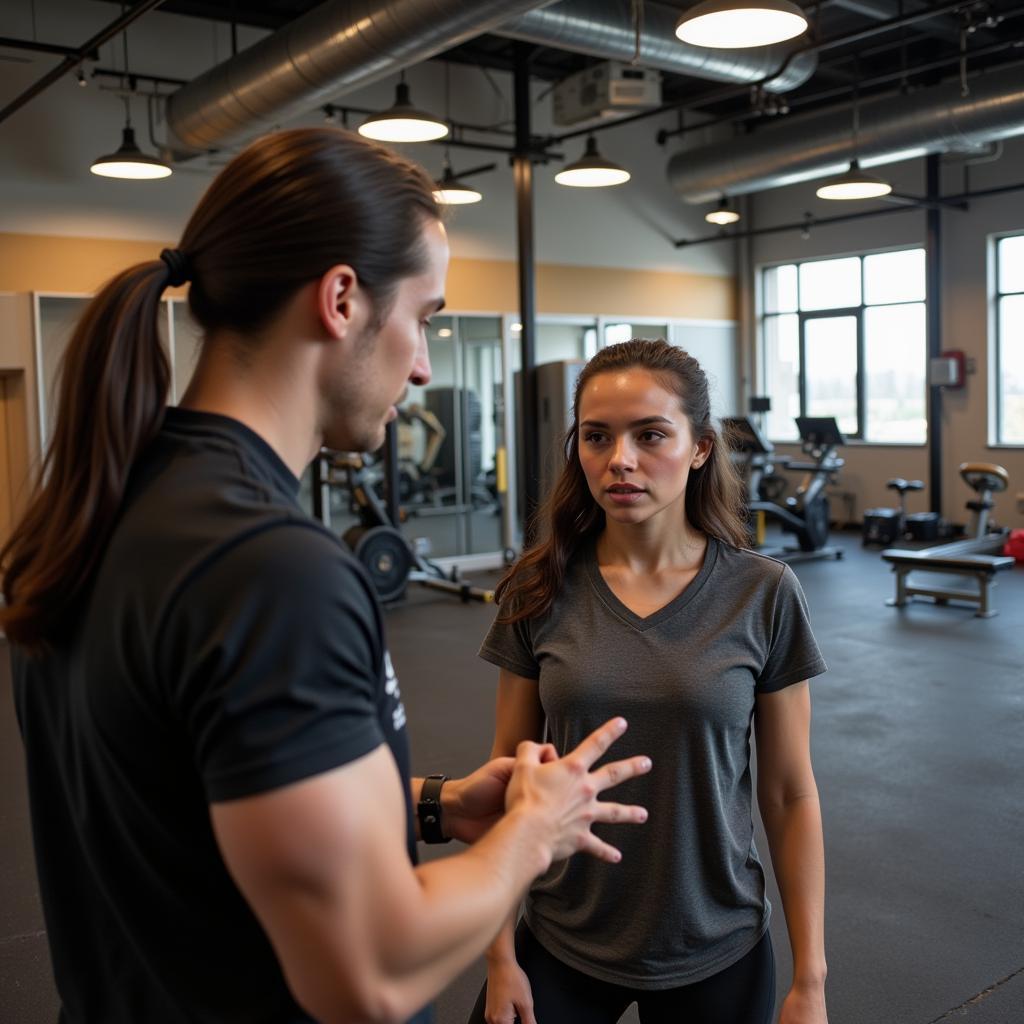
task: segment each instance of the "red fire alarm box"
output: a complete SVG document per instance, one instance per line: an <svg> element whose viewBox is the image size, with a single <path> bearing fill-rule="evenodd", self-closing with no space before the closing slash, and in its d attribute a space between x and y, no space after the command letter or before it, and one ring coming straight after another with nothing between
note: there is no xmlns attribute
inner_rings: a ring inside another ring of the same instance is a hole
<svg viewBox="0 0 1024 1024"><path fill-rule="evenodd" d="M966 375L966 361L964 352L960 350L947 350L942 352L940 356L930 360L929 373L929 385L949 388L960 388L964 386Z"/></svg>

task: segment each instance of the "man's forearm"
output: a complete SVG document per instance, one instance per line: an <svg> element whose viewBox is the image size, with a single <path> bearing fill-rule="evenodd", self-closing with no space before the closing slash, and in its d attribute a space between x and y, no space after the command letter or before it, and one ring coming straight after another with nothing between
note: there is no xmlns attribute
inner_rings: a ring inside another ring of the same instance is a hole
<svg viewBox="0 0 1024 1024"><path fill-rule="evenodd" d="M547 868L547 859L534 819L514 811L501 820L484 838L461 854L418 866L419 897L396 921L382 922L392 939L382 936L382 965L401 993L401 1002L413 1009L432 998L450 979L470 965L487 948L535 876Z"/></svg>

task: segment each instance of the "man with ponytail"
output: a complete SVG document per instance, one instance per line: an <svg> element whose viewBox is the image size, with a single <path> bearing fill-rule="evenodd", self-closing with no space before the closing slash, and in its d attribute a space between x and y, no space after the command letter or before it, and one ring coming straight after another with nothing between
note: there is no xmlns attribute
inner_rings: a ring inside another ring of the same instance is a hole
<svg viewBox="0 0 1024 1024"><path fill-rule="evenodd" d="M36 859L56 981L66 1024L333 1024L427 1019L423 1006L482 951L533 878L577 850L613 863L619 852L590 831L594 821L641 822L644 809L598 799L599 793L650 768L643 755L593 768L627 726L612 716L564 758L532 741L461 780L410 779L404 710L371 583L340 542L297 505L298 477L322 445L347 450L376 450L407 386L431 377L424 327L442 305L448 248L428 176L414 164L347 132L325 128L276 133L254 143L221 172L198 205L177 247L118 275L92 301L74 332L63 364L54 436L28 509L0 554L5 602L0 620L11 644L15 699L26 752ZM181 406L166 408L170 372L157 325L164 288L184 283L205 344ZM454 856L417 866L416 834L427 841L464 840L470 848Z"/></svg>
<svg viewBox="0 0 1024 1024"><path fill-rule="evenodd" d="M480 654L500 669L494 756L547 734L557 750L569 750L611 707L628 708L632 728L626 743L652 753L656 767L649 777L629 781L621 791L651 810L651 823L638 833L603 825L597 832L624 851L622 866L609 873L605 865L578 859L553 866L529 891L523 921L510 918L488 952L488 977L470 1024L615 1023L634 1001L642 1024L770 1024L774 1016L775 974L763 869L753 841L750 744L752 726L757 738L757 798L784 904L795 974L782 1004L780 1024L826 1024L822 826L809 749L810 706L807 679L824 671L799 583L787 565L748 550L738 480L712 421L706 376L693 356L663 341L634 340L600 350L579 375L562 469L541 517L543 537L498 584L499 613Z"/></svg>

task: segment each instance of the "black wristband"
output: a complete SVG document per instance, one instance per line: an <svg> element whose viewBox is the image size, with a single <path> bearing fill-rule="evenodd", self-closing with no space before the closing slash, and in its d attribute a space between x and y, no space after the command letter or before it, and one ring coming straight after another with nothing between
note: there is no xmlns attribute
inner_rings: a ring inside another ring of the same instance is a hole
<svg viewBox="0 0 1024 1024"><path fill-rule="evenodd" d="M417 809L421 840L428 844L440 844L449 842L451 837L444 835L442 824L442 808L440 798L441 789L449 777L439 774L427 776L423 783Z"/></svg>

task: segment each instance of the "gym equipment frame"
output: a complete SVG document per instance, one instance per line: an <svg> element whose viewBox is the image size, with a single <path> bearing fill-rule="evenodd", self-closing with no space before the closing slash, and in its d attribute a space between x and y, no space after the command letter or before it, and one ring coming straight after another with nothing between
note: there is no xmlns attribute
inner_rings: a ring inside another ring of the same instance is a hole
<svg viewBox="0 0 1024 1024"><path fill-rule="evenodd" d="M827 545L830 527L829 504L825 490L845 463L837 454L837 448L846 442L833 417L796 417L803 452L811 461L789 459L775 460L773 444L765 438L748 417L724 417L722 424L736 457L741 474L746 478L748 491L747 510L752 516L760 513L780 523L783 531L794 534L798 546L759 550L765 554L790 562L826 558L841 559L843 549ZM805 474L793 497L787 498L785 506L760 498L776 460L786 470L801 471Z"/></svg>
<svg viewBox="0 0 1024 1024"><path fill-rule="evenodd" d="M960 474L966 483L979 494L979 499L966 503L973 515L972 535L966 539L921 550L888 549L882 552L882 559L891 564L896 577L896 595L886 602L891 607L906 607L916 595L932 597L937 605L957 601L977 605L976 617L989 618L998 614L991 604L990 588L995 585L995 574L1009 569L1014 565L1014 558L1001 554L1009 530L989 530L988 513L995 506L991 494L1005 490L1008 484L1008 474L1001 466L988 463L965 463L960 466ZM941 574L973 581L976 587L960 586L940 580L933 583L916 582L910 575L915 572Z"/></svg>

